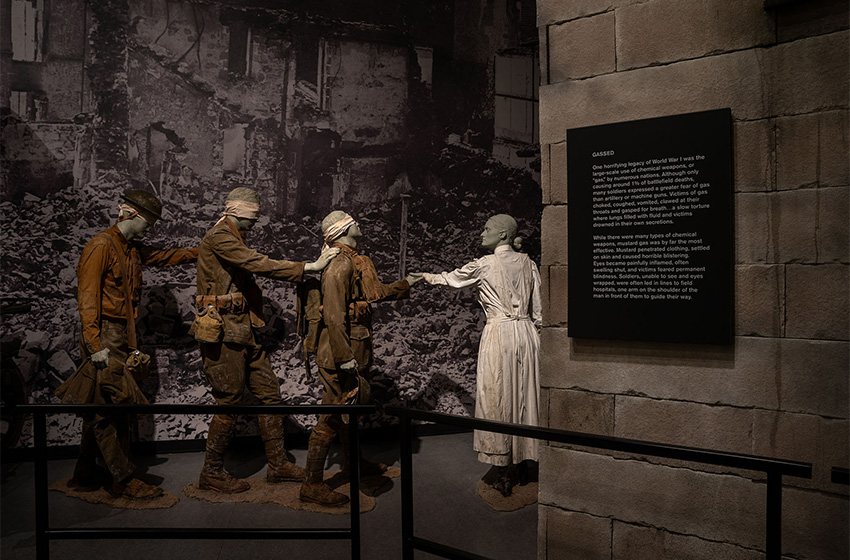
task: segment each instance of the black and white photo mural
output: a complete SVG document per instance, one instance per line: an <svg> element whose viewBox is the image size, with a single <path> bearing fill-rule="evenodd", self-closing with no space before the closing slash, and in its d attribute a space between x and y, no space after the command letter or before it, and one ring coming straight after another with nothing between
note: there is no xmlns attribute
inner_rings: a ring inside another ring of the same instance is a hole
<svg viewBox="0 0 850 560"><path fill-rule="evenodd" d="M399 280L410 270L452 268L483 254L479 234L488 216L506 212L517 218L528 255L539 264L541 201L537 103L538 65L535 3L441 0L435 2L322 0L317 2L122 0L104 2L11 0L11 34L3 34L2 87L2 320L4 375L23 383L31 403L58 402L53 392L81 363L76 268L83 245L97 233L115 224L120 198L130 179L141 181L164 202L163 217L145 242L168 247L194 247L220 216L228 191L244 185L260 192L262 218L248 236L248 245L274 258L310 262L320 254L322 218L335 208L347 211L358 221L367 241L362 251L373 259L383 282ZM380 405L401 405L456 414L473 414L476 353L484 317L472 293L413 289L410 299L375 307L373 399ZM196 341L187 332L194 316L195 266L146 269L138 322L139 346L153 357L154 369L141 388L154 403L212 403ZM322 390L318 381L308 382L296 328L294 285L261 279L268 323L261 333L286 404L317 404ZM207 417L162 416L140 420L139 437L148 441L205 438ZM51 444L76 444L80 428L71 416L49 417ZM290 417L289 430L307 430L314 416ZM6 444L29 445L31 428L25 426L20 440ZM388 423L380 413L366 420L366 427ZM242 430L256 429L246 420Z"/></svg>

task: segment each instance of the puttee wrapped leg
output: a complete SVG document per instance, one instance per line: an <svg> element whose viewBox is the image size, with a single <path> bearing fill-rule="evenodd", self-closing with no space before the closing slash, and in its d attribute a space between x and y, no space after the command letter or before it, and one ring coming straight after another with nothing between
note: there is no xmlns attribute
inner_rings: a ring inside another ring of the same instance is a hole
<svg viewBox="0 0 850 560"><path fill-rule="evenodd" d="M228 473L224 467L224 456L234 428L234 418L229 415L214 415L210 423L207 440L204 465L199 477L199 488L228 494L244 492L251 487L246 481L237 479Z"/></svg>
<svg viewBox="0 0 850 560"><path fill-rule="evenodd" d="M258 422L268 464L266 477L268 482L275 483L290 481L300 482L305 479L305 470L288 460L283 439L284 433L282 415L258 415Z"/></svg>
<svg viewBox="0 0 850 560"><path fill-rule="evenodd" d="M349 501L349 497L335 491L323 481L324 477L324 468L327 457L335 432L327 425L326 421L321 420L313 429L309 439L306 475L306 482L301 486L300 497L302 501L317 503L326 506L341 506Z"/></svg>

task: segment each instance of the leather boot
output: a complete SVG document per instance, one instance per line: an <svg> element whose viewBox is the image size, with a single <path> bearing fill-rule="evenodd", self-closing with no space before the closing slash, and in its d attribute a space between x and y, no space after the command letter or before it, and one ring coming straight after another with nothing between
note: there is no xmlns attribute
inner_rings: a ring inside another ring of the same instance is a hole
<svg viewBox="0 0 850 560"><path fill-rule="evenodd" d="M324 482L324 468L329 449L334 435L333 431L326 426L318 425L312 431L309 439L306 475L306 480L300 491L300 497L302 501L315 503L327 506L341 506L349 502L349 498L343 494L336 492Z"/></svg>
<svg viewBox="0 0 850 560"><path fill-rule="evenodd" d="M511 474L511 467L507 466L497 468L497 479L492 486L493 488L501 493L503 497L508 497L512 494L513 482Z"/></svg>
<svg viewBox="0 0 850 560"><path fill-rule="evenodd" d="M341 473L344 477L348 477L350 470L350 433L348 424L341 424L339 429L340 439L343 447L344 463ZM386 464L379 462L372 462L365 459L361 451L359 452L360 470L361 476L378 476L386 472L389 468Z"/></svg>
<svg viewBox="0 0 850 560"><path fill-rule="evenodd" d="M135 477L129 477L121 481L114 482L108 490L111 495L116 498L128 498L134 500L140 500L153 499L162 496L164 492L160 487L148 484Z"/></svg>
<svg viewBox="0 0 850 560"><path fill-rule="evenodd" d="M283 438L283 418L278 415L258 415L258 422L261 435L263 440L268 464L266 478L269 483L278 483L290 481L297 482L305 481L305 470L287 459Z"/></svg>
<svg viewBox="0 0 850 560"><path fill-rule="evenodd" d="M198 487L202 489L229 494L244 492L251 487L246 481L237 479L224 470L224 456L233 430L234 422L232 417L225 415L214 415L210 423L207 441L204 465L199 477Z"/></svg>

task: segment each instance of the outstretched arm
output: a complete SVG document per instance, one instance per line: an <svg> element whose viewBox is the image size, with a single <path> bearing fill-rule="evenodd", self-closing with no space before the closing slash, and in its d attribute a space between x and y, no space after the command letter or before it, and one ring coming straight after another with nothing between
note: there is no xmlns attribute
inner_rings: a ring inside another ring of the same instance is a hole
<svg viewBox="0 0 850 560"><path fill-rule="evenodd" d="M481 265L480 261L476 260L450 272L443 272L439 274L423 273L412 273L415 275L421 275L424 280L429 284L443 286L453 290L477 285L480 279Z"/></svg>
<svg viewBox="0 0 850 560"><path fill-rule="evenodd" d="M360 273L364 295L369 302L377 302L389 300L399 300L409 297L410 282L406 279L387 284L383 284L380 280L373 262L366 256L360 255L355 258L357 268Z"/></svg>
<svg viewBox="0 0 850 560"><path fill-rule="evenodd" d="M219 230L212 233L208 238L212 249L216 256L234 265L256 274L282 280L297 282L302 281L305 263L271 259L265 255L247 247L235 234L228 230Z"/></svg>
<svg viewBox="0 0 850 560"><path fill-rule="evenodd" d="M141 244L137 244L142 262L146 265L157 266L170 266L182 264L193 263L197 261L199 251L199 247L184 249L162 249Z"/></svg>

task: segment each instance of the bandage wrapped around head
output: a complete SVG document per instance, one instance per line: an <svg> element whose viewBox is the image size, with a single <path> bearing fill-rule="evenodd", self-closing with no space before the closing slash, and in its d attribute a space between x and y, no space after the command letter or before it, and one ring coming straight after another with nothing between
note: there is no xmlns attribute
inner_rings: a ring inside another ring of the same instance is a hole
<svg viewBox="0 0 850 560"><path fill-rule="evenodd" d="M333 243L335 241L344 235L350 227L357 222L348 214L340 211L342 217L335 221L323 230L324 242L322 249L323 251L330 247Z"/></svg>
<svg viewBox="0 0 850 560"><path fill-rule="evenodd" d="M225 204L225 208L220 221L229 216L242 219L258 220L259 216L260 207L259 204L259 195L255 190L245 187L239 187L232 190L229 194Z"/></svg>
<svg viewBox="0 0 850 560"><path fill-rule="evenodd" d="M226 203L223 215L228 216L233 216L237 218L257 220L259 216L259 204L240 200L228 200Z"/></svg>

